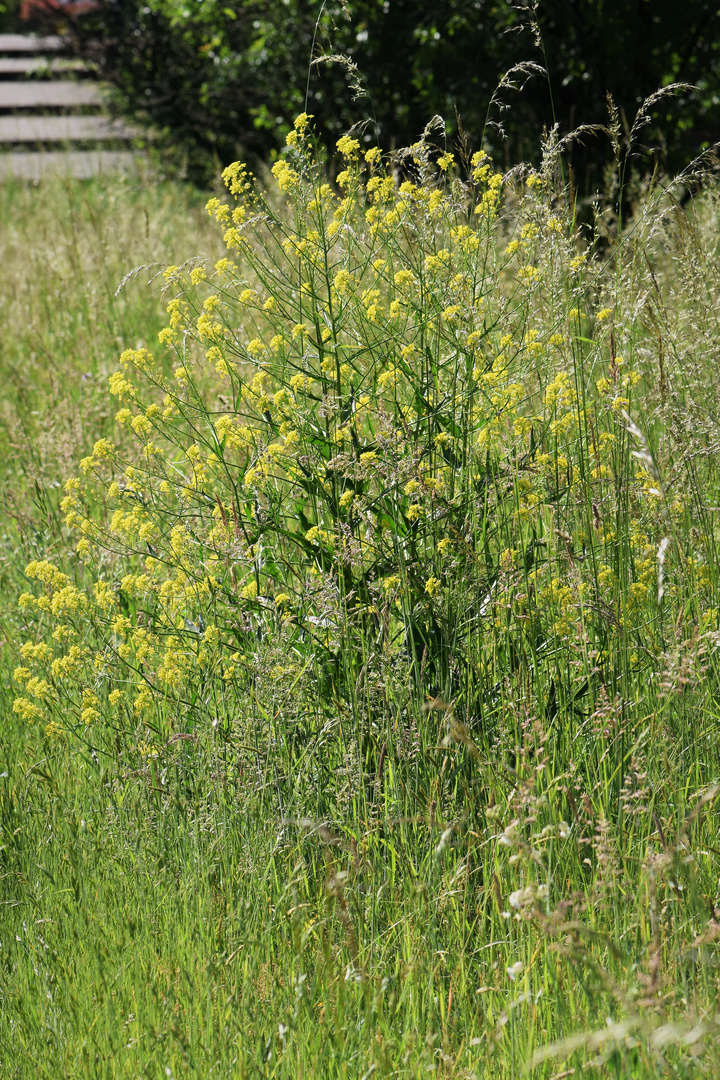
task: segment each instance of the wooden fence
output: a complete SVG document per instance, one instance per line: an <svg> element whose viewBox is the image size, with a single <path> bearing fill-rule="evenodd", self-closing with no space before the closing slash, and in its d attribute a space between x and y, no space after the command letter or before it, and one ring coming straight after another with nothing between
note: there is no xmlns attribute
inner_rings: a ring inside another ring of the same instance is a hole
<svg viewBox="0 0 720 1080"><path fill-rule="evenodd" d="M106 92L96 81L93 69L82 61L62 56L62 38L11 34L0 36L0 179L14 177L34 180L57 172L83 179L100 173L135 170L140 154L130 148L131 141L140 134L137 130L107 115Z"/></svg>

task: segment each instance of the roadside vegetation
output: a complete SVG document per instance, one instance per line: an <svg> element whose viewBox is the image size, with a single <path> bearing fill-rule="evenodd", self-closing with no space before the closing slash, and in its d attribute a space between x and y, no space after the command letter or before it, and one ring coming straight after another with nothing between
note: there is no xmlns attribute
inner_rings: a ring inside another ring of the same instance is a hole
<svg viewBox="0 0 720 1080"><path fill-rule="evenodd" d="M549 136L537 166L501 172L483 150L446 144L439 120L412 147L391 158L348 134L339 140L331 186L307 114L290 131L285 154L261 182L236 163L207 207L180 186L115 184L1 189L4 265L0 368L4 377L0 818L0 1070L9 1077L423 1077L716 1076L718 1065L718 698L719 204L708 161L678 182L623 191L619 123L609 125L619 161L616 185L589 227L579 225L557 138ZM679 196L700 178L706 190L683 207Z"/></svg>

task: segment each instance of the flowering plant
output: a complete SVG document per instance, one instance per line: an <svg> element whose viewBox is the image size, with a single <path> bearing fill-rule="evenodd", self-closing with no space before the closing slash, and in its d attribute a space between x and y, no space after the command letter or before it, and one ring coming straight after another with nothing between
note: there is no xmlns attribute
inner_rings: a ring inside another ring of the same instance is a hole
<svg viewBox="0 0 720 1080"><path fill-rule="evenodd" d="M398 679L411 696L439 695L461 702L467 720L483 707L490 686L516 655L550 648L612 660L657 602L655 546L667 509L647 451L624 494L638 509L632 533L621 539L611 523L632 440L622 416L639 375L603 340L613 312L605 306L593 320L578 242L555 212L553 159L540 172L504 178L480 151L468 162L464 179L451 153L436 154L430 132L392 162L348 134L337 142L343 165L334 188L323 176L309 116L301 114L287 140L287 154L272 168L278 192L264 195L240 162L223 173L232 202L210 199L208 211L222 229L228 252L210 271L199 261L165 269L169 320L156 355L143 346L125 351L109 388L119 401L117 445L101 439L66 488L66 523L81 534L77 551L96 573L94 587L84 593L50 563L27 568L44 591L23 596L24 608L53 618L57 654L28 655L45 673L19 668L17 710L28 719L62 712L82 726L97 721L101 702L163 732L179 724L231 718L260 671L272 670L287 690L303 685L315 699L349 708L360 728L370 729L384 679ZM634 549L634 581L618 583L614 556L621 541ZM82 646L85 621L100 627L104 651Z"/></svg>

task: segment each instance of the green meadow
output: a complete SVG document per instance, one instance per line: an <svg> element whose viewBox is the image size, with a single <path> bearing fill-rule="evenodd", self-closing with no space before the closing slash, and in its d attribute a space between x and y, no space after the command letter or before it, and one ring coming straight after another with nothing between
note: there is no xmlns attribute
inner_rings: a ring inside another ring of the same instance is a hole
<svg viewBox="0 0 720 1080"><path fill-rule="evenodd" d="M0 1074L4 1078L380 1077L515 1078L716 1076L720 1067L718 1006L720 727L720 490L720 206L716 181L701 161L688 176L621 190L589 207L576 202L552 137L539 166L502 173L482 151L444 145L439 127L392 159L346 135L338 144L332 183L304 114L288 136L288 152L264 178L232 165L212 198L173 182L115 180L0 187L2 426L0 430Z"/></svg>

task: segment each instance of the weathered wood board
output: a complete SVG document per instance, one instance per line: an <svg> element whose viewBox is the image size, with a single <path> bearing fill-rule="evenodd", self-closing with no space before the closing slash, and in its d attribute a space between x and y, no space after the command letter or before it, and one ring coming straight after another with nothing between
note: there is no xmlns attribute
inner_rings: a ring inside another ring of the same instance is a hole
<svg viewBox="0 0 720 1080"><path fill-rule="evenodd" d="M0 34L0 52L23 53L43 53L57 51L63 47L62 37L57 36L49 36L41 37L32 35L10 34Z"/></svg>
<svg viewBox="0 0 720 1080"><path fill-rule="evenodd" d="M131 151L101 151L31 152L19 152L0 154L0 180L12 179L38 180L52 176L66 176L83 179L105 174L121 172L130 173L136 172L141 156Z"/></svg>
<svg viewBox="0 0 720 1080"><path fill-rule="evenodd" d="M112 120L103 116L26 116L6 115L0 117L0 143L44 143L118 139L131 138L138 133L120 121Z"/></svg>
<svg viewBox="0 0 720 1080"><path fill-rule="evenodd" d="M95 83L71 81L28 81L26 82L0 82L0 109L39 108L89 106L102 106L106 100L101 88Z"/></svg>
<svg viewBox="0 0 720 1080"><path fill-rule="evenodd" d="M83 60L68 58L23 57L0 57L0 75L42 75L46 73L53 74L58 74L66 72L85 72L91 70Z"/></svg>

